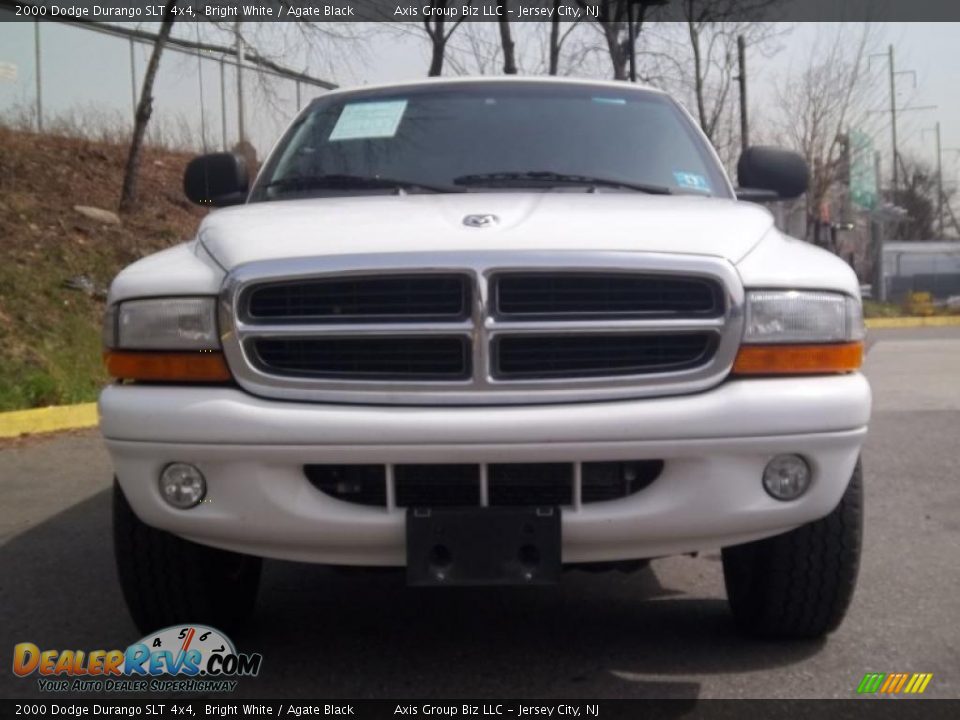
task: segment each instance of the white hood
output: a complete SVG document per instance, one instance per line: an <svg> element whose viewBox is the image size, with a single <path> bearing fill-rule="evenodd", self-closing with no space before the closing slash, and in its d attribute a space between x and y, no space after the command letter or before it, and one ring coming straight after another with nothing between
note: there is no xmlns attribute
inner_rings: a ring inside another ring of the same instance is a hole
<svg viewBox="0 0 960 720"><path fill-rule="evenodd" d="M372 196L264 202L213 212L202 222L198 239L225 269L256 260L341 254L474 250L597 250L665 252L720 256L735 263L745 256L774 224L771 214L759 206L727 200L687 196L658 196L629 193L527 193L505 192L497 193L435 194ZM496 226L481 228L464 226L463 217L473 214L494 214L500 219Z"/></svg>

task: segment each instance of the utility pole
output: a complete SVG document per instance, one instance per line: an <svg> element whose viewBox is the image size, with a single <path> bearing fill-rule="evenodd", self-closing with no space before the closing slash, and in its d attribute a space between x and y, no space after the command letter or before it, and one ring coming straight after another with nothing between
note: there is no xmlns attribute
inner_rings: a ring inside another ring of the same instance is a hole
<svg viewBox="0 0 960 720"><path fill-rule="evenodd" d="M932 130L935 135L936 147L937 198L938 228L938 239L942 240L944 236L944 220L942 170L942 154L940 124L938 120ZM932 129L927 128L922 130L921 136L924 135Z"/></svg>
<svg viewBox="0 0 960 720"><path fill-rule="evenodd" d="M739 89L740 113L741 135L741 152L745 151L749 145L749 130L748 117L747 94L746 54L745 43L745 39L743 35L739 35L737 40L739 71L738 79Z"/></svg>
<svg viewBox="0 0 960 720"><path fill-rule="evenodd" d="M899 164L897 128L897 112L937 109L937 106L924 106L897 108L896 99L896 75L912 75L914 89L917 85L917 76L914 70L900 71L895 70L894 46L890 44L887 53L871 54L869 60L878 57L885 57L887 61L889 74L889 112L891 116L892 168L892 191L891 202L895 203L899 187Z"/></svg>
<svg viewBox="0 0 960 720"><path fill-rule="evenodd" d="M42 91L41 64L40 22L35 20L34 25L35 56L36 103L37 123L38 132L43 133Z"/></svg>
<svg viewBox="0 0 960 720"><path fill-rule="evenodd" d="M888 58L890 93L891 131L892 143L892 185L893 195L892 200L895 204L898 191L898 156L897 133L896 102L894 47L894 46L890 44L888 50Z"/></svg>
<svg viewBox="0 0 960 720"><path fill-rule="evenodd" d="M884 251L883 224L878 209L874 208L870 216L870 229L872 238L873 262L872 293L873 298L880 302L886 302L886 291L884 271ZM875 173L877 198L880 199L880 183L881 159L880 152L876 151L874 155Z"/></svg>

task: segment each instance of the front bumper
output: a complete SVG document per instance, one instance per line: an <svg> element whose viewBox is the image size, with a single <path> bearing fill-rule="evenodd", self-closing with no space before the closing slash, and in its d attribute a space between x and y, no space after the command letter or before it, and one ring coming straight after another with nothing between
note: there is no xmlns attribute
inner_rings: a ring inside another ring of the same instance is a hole
<svg viewBox="0 0 960 720"><path fill-rule="evenodd" d="M347 406L267 401L230 388L109 386L100 397L101 428L121 485L133 509L144 522L203 544L266 557L349 565L404 565L404 511L354 505L326 496L308 483L301 467L308 463L505 463L664 459L664 471L652 485L627 498L563 510L563 562L580 563L655 557L737 544L783 532L828 514L840 500L864 441L870 410L870 389L861 374L847 376L729 381L709 392L678 397L586 404L497 407L397 407ZM771 499L759 481L765 463L778 452L805 455L814 471L811 487L800 499L787 503ZM156 480L162 467L173 460L197 464L208 481L207 502L185 512L168 507L160 497Z"/></svg>

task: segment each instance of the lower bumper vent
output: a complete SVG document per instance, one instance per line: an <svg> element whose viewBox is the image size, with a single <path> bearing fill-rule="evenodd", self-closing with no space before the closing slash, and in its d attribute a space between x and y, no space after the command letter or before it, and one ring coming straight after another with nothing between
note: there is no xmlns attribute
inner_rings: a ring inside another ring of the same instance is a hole
<svg viewBox="0 0 960 720"><path fill-rule="evenodd" d="M487 465L487 504L492 507L577 506L576 463L511 463ZM395 507L473 507L482 505L482 467L477 464L402 464L393 466L393 494ZM347 502L369 506L388 507L388 474L386 465L356 464L313 464L304 466L305 475L312 485L329 496ZM580 503L586 504L621 499L639 492L657 479L665 466L663 460L580 462Z"/></svg>

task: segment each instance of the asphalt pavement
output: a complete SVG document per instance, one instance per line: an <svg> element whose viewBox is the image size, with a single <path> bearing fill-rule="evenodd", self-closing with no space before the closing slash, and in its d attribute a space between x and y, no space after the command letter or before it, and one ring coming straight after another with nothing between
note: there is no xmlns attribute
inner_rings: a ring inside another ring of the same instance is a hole
<svg viewBox="0 0 960 720"><path fill-rule="evenodd" d="M264 654L261 676L242 681L233 697L608 698L851 698L865 672L931 672L925 697L960 698L960 473L957 468L960 439L960 328L872 331L866 371L874 389L875 409L864 456L866 495L865 551L857 592L845 623L825 641L774 643L745 640L735 633L726 604L718 552L654 561L648 569L632 574L567 572L558 588L410 590L399 572L345 574L326 568L274 561L266 562L257 617L235 640L240 650ZM8 442L0 448L0 668L0 697L38 697L36 681L16 678L9 670L13 644L29 640L43 648L120 649L140 637L126 613L114 572L110 533L110 462L95 431Z"/></svg>

